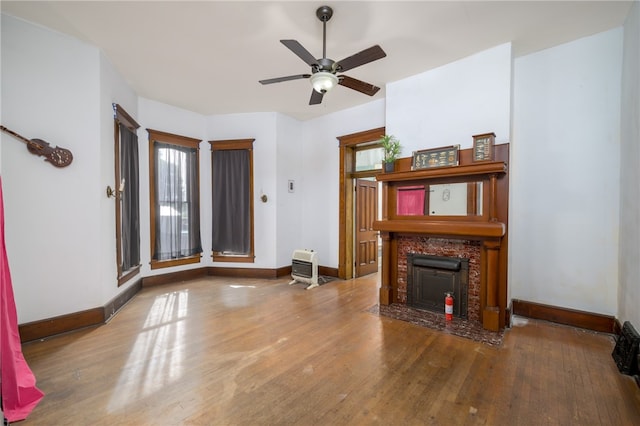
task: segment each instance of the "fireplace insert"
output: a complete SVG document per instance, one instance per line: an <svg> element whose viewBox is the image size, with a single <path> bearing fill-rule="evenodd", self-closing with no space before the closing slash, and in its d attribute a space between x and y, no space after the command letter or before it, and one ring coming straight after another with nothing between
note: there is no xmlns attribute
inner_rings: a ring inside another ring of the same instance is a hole
<svg viewBox="0 0 640 426"><path fill-rule="evenodd" d="M469 267L469 260L464 258L438 256L415 253L408 253L407 258L407 305L415 308L444 313L444 302L446 294L450 293L454 299L453 316L467 319Z"/></svg>

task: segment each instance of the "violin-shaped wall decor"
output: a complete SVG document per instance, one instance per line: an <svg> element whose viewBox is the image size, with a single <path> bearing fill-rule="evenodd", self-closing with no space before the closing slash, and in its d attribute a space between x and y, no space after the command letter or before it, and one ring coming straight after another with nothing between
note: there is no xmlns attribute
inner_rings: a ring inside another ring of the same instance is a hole
<svg viewBox="0 0 640 426"><path fill-rule="evenodd" d="M9 134L27 144L27 149L32 154L45 157L45 161L47 161L56 167L62 168L71 164L73 157L72 153L67 149L58 147L52 148L50 144L40 139L28 139L3 126L0 126L0 130Z"/></svg>

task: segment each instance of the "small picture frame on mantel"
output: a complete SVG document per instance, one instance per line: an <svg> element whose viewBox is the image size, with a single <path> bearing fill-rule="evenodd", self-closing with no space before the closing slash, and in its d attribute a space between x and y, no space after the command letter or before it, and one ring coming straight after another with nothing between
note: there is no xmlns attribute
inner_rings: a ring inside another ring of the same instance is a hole
<svg viewBox="0 0 640 426"><path fill-rule="evenodd" d="M412 163L411 170L416 170L436 167L451 166L455 166L459 165L459 152L460 144L432 149L429 149L413 152Z"/></svg>
<svg viewBox="0 0 640 426"><path fill-rule="evenodd" d="M473 162L491 161L495 161L495 135L492 131L491 133L479 134L473 136L473 147L472 158Z"/></svg>

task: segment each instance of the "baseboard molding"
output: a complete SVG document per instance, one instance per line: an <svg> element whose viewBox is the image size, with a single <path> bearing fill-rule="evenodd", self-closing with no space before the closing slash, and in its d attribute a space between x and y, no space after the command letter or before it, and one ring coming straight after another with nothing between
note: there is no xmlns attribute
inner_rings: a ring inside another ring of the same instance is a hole
<svg viewBox="0 0 640 426"><path fill-rule="evenodd" d="M174 272L150 276L142 278L142 287L146 287L191 280L204 277L208 275L208 268L204 267Z"/></svg>
<svg viewBox="0 0 640 426"><path fill-rule="evenodd" d="M19 330L21 342L27 342L53 336L55 335L88 327L103 324L105 319L104 314L104 308L99 307L87 310L23 324L19 325Z"/></svg>
<svg viewBox="0 0 640 426"><path fill-rule="evenodd" d="M321 275L325 276L338 277L338 269L336 268L332 268L323 266L319 266L318 269L318 274Z"/></svg>
<svg viewBox="0 0 640 426"><path fill-rule="evenodd" d="M512 311L514 315L524 316L530 318L539 319L600 332L612 333L616 333L616 327L620 331L622 327L616 325L616 318L611 316L549 305L513 299L512 302Z"/></svg>
<svg viewBox="0 0 640 426"><path fill-rule="evenodd" d="M139 278L135 283L130 286L123 292L118 295L113 299L104 305L104 322L108 322L121 308L139 292L142 288L142 278Z"/></svg>
<svg viewBox="0 0 640 426"><path fill-rule="evenodd" d="M219 276L241 278L272 279L278 278L280 269L252 268L239 268L217 267L208 267L208 275L213 276Z"/></svg>
<svg viewBox="0 0 640 426"><path fill-rule="evenodd" d="M21 342L24 343L90 327L104 324L120 309L139 292L142 287L142 279L139 280L103 306L87 310L63 315L46 319L23 324L18 326Z"/></svg>
<svg viewBox="0 0 640 426"><path fill-rule="evenodd" d="M88 327L101 325L107 322L130 300L144 287L159 285L202 278L208 276L220 276L242 278L274 279L291 274L291 265L274 269L258 268L242 268L204 267L141 278L136 282L103 306L79 312L72 313L19 325L20 338L23 343L77 330ZM321 275L338 277L338 269L320 266L317 271Z"/></svg>

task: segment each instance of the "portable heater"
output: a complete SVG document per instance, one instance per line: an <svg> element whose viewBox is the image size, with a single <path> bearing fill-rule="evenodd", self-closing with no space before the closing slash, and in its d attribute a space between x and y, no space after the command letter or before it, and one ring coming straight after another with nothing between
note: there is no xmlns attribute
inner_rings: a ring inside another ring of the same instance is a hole
<svg viewBox="0 0 640 426"><path fill-rule="evenodd" d="M318 258L317 253L312 250L305 250L299 249L294 251L292 257L292 270L291 274L292 280L289 285L299 282L308 284L307 290L318 286Z"/></svg>

